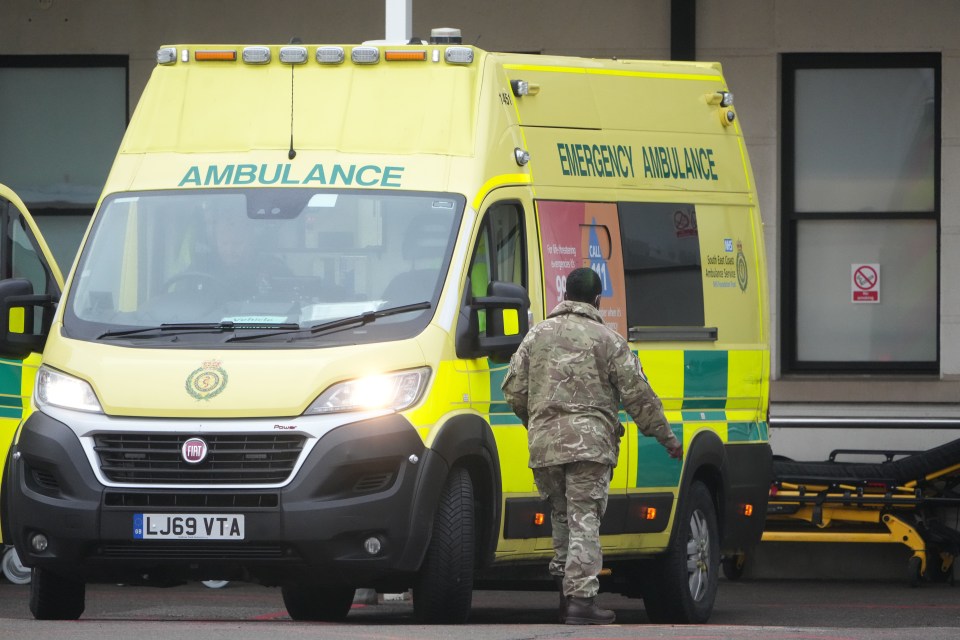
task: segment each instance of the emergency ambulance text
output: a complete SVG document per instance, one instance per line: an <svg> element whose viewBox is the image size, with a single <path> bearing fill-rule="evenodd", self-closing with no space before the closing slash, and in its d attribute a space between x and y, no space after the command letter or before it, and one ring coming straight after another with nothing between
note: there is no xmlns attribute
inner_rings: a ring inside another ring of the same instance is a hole
<svg viewBox="0 0 960 640"><path fill-rule="evenodd" d="M717 181L718 176L715 170L716 163L713 158L714 149L704 148L684 148L682 152L676 147L666 147L642 147L645 178L674 179L696 179Z"/></svg>
<svg viewBox="0 0 960 640"><path fill-rule="evenodd" d="M305 175L288 163L277 164L239 164L209 165L203 168L197 165L190 166L179 183L179 188L187 185L200 186L273 185L313 185L379 187L400 187L404 167L369 165L314 164Z"/></svg>
<svg viewBox="0 0 960 640"><path fill-rule="evenodd" d="M558 143L557 148L562 174L568 176L618 177L624 178L635 177L632 147L623 145L571 144Z"/></svg>

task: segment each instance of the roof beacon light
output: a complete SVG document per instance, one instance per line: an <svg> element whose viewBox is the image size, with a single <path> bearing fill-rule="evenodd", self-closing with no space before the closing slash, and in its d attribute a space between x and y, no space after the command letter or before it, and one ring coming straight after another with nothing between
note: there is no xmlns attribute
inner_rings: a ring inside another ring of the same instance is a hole
<svg viewBox="0 0 960 640"><path fill-rule="evenodd" d="M175 63L177 59L177 50L173 47L165 47L157 50L156 57L157 63L161 65L167 65Z"/></svg>
<svg viewBox="0 0 960 640"><path fill-rule="evenodd" d="M446 48L444 54L445 61L450 64L471 64L474 60L474 53L473 49L469 47L452 46Z"/></svg>
<svg viewBox="0 0 960 640"><path fill-rule="evenodd" d="M237 52L233 49L223 49L221 50L198 50L194 52L194 59L197 61L237 61Z"/></svg>
<svg viewBox="0 0 960 640"><path fill-rule="evenodd" d="M302 64L306 62L308 58L306 47L300 46L285 46L280 48L279 57L280 63L291 64Z"/></svg>
<svg viewBox="0 0 960 640"><path fill-rule="evenodd" d="M431 31L430 44L462 44L462 37L461 30L456 28L433 28Z"/></svg>
<svg viewBox="0 0 960 640"><path fill-rule="evenodd" d="M379 50L377 47L367 46L359 46L353 48L351 52L351 59L354 64L377 64L379 61Z"/></svg>
<svg viewBox="0 0 960 640"><path fill-rule="evenodd" d="M344 50L342 47L334 46L324 46L317 49L315 54L317 62L321 64L340 64L344 62L345 56Z"/></svg>
<svg viewBox="0 0 960 640"><path fill-rule="evenodd" d="M264 46L251 46L243 48L242 52L242 62L249 64L266 64L270 62L271 58L271 52L269 48Z"/></svg>
<svg viewBox="0 0 960 640"><path fill-rule="evenodd" d="M427 58L427 52L424 50L388 50L384 52L384 59L387 61L425 61Z"/></svg>

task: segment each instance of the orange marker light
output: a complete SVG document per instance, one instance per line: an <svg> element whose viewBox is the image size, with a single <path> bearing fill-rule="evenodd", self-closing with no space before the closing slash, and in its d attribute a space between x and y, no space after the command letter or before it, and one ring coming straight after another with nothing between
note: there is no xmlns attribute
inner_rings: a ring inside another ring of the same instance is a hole
<svg viewBox="0 0 960 640"><path fill-rule="evenodd" d="M533 519L534 525L539 526L543 525L545 521L545 514L539 512L534 514L534 518Z"/></svg>
<svg viewBox="0 0 960 640"><path fill-rule="evenodd" d="M656 518L657 512L656 508L652 507L646 507L643 511L643 515L644 519L649 520L653 520Z"/></svg>
<svg viewBox="0 0 960 640"><path fill-rule="evenodd" d="M752 516L753 512L753 505L751 504L744 504L742 508L742 511L743 515L748 517Z"/></svg>
<svg viewBox="0 0 960 640"><path fill-rule="evenodd" d="M398 51L385 51L384 56L385 60L390 61L425 61L427 58L427 54L425 50L416 50L410 51L404 50Z"/></svg>
<svg viewBox="0 0 960 640"><path fill-rule="evenodd" d="M236 50L197 50L194 55L196 61L237 61L237 54Z"/></svg>

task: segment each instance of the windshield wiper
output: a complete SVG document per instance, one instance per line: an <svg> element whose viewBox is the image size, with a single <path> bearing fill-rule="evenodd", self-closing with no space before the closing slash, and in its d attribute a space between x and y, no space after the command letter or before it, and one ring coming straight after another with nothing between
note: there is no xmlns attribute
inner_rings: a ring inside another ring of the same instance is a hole
<svg viewBox="0 0 960 640"><path fill-rule="evenodd" d="M240 336L233 336L224 342L237 342L281 335L306 334L302 337L312 337L323 334L334 332L341 329L369 324L380 318L400 314L429 309L433 306L428 300L419 303L404 305L366 312L352 316L317 324L294 332L282 331Z"/></svg>
<svg viewBox="0 0 960 640"><path fill-rule="evenodd" d="M263 329L293 331L301 329L297 323L266 323L221 321L208 323L165 323L157 326L143 327L131 329L109 331L99 335L97 339L116 338L138 335L142 337L150 337L176 335L184 333L217 333L232 332L239 329Z"/></svg>

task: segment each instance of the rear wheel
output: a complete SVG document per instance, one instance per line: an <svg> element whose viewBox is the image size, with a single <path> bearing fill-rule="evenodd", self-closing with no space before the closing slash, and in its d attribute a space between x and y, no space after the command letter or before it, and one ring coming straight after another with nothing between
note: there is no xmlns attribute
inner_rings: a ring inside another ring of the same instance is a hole
<svg viewBox="0 0 960 640"><path fill-rule="evenodd" d="M454 624L466 622L471 610L475 548L474 499L473 485L469 474L464 468L454 468L446 480L435 519L431 541L413 589L414 616L421 622Z"/></svg>
<svg viewBox="0 0 960 640"><path fill-rule="evenodd" d="M332 587L297 584L283 586L281 590L283 600L288 613L293 620L302 621L322 621L333 622L345 619L352 605L355 591L354 587Z"/></svg>
<svg viewBox="0 0 960 640"><path fill-rule="evenodd" d="M44 569L34 567L32 574L29 607L36 620L76 620L81 616L85 608L85 583L53 574Z"/></svg>
<svg viewBox="0 0 960 640"><path fill-rule="evenodd" d="M689 493L681 503L676 532L665 554L654 562L656 569L643 588L644 605L650 620L655 623L702 624L708 621L715 601L720 561L719 536L715 507L710 492L702 482L694 481L690 487Z"/></svg>

